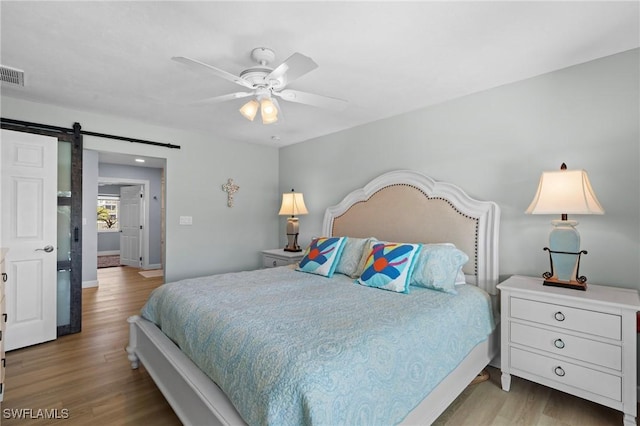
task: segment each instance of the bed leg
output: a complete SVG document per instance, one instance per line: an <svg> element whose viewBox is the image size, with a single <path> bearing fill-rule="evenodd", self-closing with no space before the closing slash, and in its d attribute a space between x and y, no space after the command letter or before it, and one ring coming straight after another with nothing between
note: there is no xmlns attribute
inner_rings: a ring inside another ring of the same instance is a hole
<svg viewBox="0 0 640 426"><path fill-rule="evenodd" d="M128 318L127 321L130 325L130 329L129 344L126 348L128 354L128 358L131 364L131 369L137 369L139 366L139 359L135 352L136 345L137 341L136 336L136 327L135 323L140 317L136 315Z"/></svg>
<svg viewBox="0 0 640 426"><path fill-rule="evenodd" d="M637 425L635 416L627 413L624 413L623 421L624 425L625 426Z"/></svg>
<svg viewBox="0 0 640 426"><path fill-rule="evenodd" d="M511 380L511 375L503 372L501 378L502 389L507 392L510 390Z"/></svg>

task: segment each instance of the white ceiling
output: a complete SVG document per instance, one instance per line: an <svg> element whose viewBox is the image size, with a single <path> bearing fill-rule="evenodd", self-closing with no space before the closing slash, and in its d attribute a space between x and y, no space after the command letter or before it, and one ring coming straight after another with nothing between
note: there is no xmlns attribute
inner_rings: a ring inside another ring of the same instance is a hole
<svg viewBox="0 0 640 426"><path fill-rule="evenodd" d="M240 141L279 146L288 145L584 62L640 46L639 2L557 2L268 2L160 1L126 2L12 2L1 1L1 64L25 71L26 87L17 89L2 82L2 95L128 118L160 125L206 132L215 140ZM246 120L237 111L246 98L213 105L189 105L191 101L245 89L206 72L200 73L170 59L174 56L188 56L235 74L252 65L250 50L263 46L276 50L275 66L297 51L312 58L320 67L290 84L290 88L349 100L347 110L338 113L280 100L284 119L270 126Z"/></svg>

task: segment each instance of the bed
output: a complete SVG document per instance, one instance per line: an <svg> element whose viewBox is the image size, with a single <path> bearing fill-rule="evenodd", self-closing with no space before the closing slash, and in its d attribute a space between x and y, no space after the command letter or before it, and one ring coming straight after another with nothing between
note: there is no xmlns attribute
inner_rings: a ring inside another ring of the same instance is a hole
<svg viewBox="0 0 640 426"><path fill-rule="evenodd" d="M358 284L353 277L333 272L331 278L286 267L219 275L166 284L146 304L142 316L129 317L130 339L127 351L133 369L142 363L184 424L205 425L286 424L428 424L433 422L485 366L497 358L499 345L496 302L498 274L498 247L499 207L493 202L474 200L457 186L432 179L415 171L400 170L386 173L347 195L340 203L325 210L322 235L341 243L367 240L364 251L396 246L379 242L395 242L416 247L415 260L428 249L455 248L468 255L453 293L436 288L404 287L392 291L367 284L364 271ZM488 321L483 314L453 315L454 305L467 312L475 312L466 303L488 311ZM186 323L202 327L211 320L213 329L186 331ZM421 338L426 328L439 339L431 342ZM172 293L186 304L181 308L168 296ZM411 316L409 320L398 316L393 305ZM435 362L436 354L445 351L447 355ZM206 300L205 306L196 305L195 299ZM303 324L305 315L315 324ZM155 306L171 306L166 312ZM334 327L343 329L338 338Z"/></svg>

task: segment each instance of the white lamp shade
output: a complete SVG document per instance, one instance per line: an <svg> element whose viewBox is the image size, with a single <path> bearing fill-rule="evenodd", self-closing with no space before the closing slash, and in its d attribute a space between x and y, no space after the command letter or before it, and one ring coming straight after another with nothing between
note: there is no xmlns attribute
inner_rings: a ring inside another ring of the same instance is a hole
<svg viewBox="0 0 640 426"><path fill-rule="evenodd" d="M526 211L529 214L604 214L604 210L598 201L592 188L587 174L585 170L561 170L543 172L540 179L538 188L533 200Z"/></svg>
<svg viewBox="0 0 640 426"><path fill-rule="evenodd" d="M275 122L279 119L277 117L278 113L277 108L274 103L270 98L263 98L260 102L261 113L263 124L270 124Z"/></svg>
<svg viewBox="0 0 640 426"><path fill-rule="evenodd" d="M253 99L243 105L239 110L240 112L243 116L251 121L253 121L255 117L260 106L260 105L257 100Z"/></svg>
<svg viewBox="0 0 640 426"><path fill-rule="evenodd" d="M291 193L282 193L282 202L280 210L278 215L288 215L292 216L308 214L308 211L305 205L303 195L302 193L289 192Z"/></svg>

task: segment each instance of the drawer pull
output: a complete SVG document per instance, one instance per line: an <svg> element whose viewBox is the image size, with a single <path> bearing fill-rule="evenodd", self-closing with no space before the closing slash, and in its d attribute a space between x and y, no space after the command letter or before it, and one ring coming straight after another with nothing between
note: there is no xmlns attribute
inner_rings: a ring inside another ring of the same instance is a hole
<svg viewBox="0 0 640 426"><path fill-rule="evenodd" d="M560 321L560 322L565 320L565 315L561 312L557 312L554 314L554 318L558 321Z"/></svg>
<svg viewBox="0 0 640 426"><path fill-rule="evenodd" d="M272 263L272 264L275 268L277 266L277 262L275 259Z"/></svg>
<svg viewBox="0 0 640 426"><path fill-rule="evenodd" d="M554 342L554 346L559 349L563 349L565 347L565 343L560 339L556 339Z"/></svg>
<svg viewBox="0 0 640 426"><path fill-rule="evenodd" d="M554 369L554 373L558 376L561 377L565 376L565 372L562 368L562 367L559 366Z"/></svg>
<svg viewBox="0 0 640 426"><path fill-rule="evenodd" d="M3 282L7 282L8 278L8 277L7 273L4 273L3 271L2 276L2 280Z"/></svg>

